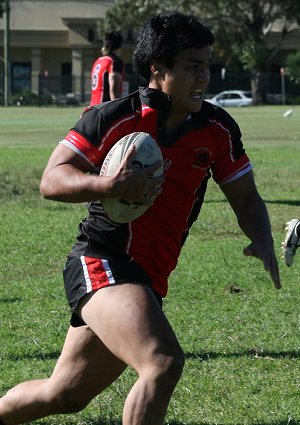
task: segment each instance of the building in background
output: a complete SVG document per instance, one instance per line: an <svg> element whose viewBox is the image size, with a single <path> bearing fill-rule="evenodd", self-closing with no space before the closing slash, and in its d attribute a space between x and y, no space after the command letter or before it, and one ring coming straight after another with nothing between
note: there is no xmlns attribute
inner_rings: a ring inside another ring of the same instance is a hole
<svg viewBox="0 0 300 425"><path fill-rule="evenodd" d="M59 98L72 102L74 100L88 104L91 91L90 73L93 61L100 55L102 45L97 30L97 22L104 17L106 12L113 4L115 0L10 0L10 90L12 95L24 92L30 92L37 95L52 94ZM300 47L300 30L298 26L284 41L270 63L268 87L269 93L280 93L280 70L287 54L298 51ZM224 69L221 63L215 63L212 68L212 77L209 89L212 94L225 89L235 89L250 90L250 78L248 73L234 73ZM131 68L131 60L133 41L132 31L122 33L124 41L121 55L125 65L124 95L138 86L138 79L133 74ZM270 49L280 36L281 27L279 22L273 26L269 36ZM0 18L0 59L3 59L4 41L4 20ZM4 70L3 61L0 60L0 95L3 90L3 76Z"/></svg>
<svg viewBox="0 0 300 425"><path fill-rule="evenodd" d="M96 57L101 55L101 43L97 31L97 21L104 18L106 12L113 2L108 0L10 0L10 54L11 94L29 91L38 95L41 91L61 95L67 95L71 100L73 95L82 102L88 102L91 90L90 75L92 64ZM3 19L0 19L0 57L3 58L3 44L4 36ZM122 55L126 63L130 62L131 50L127 48L126 35ZM0 64L0 91L3 91L3 60ZM123 87L129 89L128 82Z"/></svg>

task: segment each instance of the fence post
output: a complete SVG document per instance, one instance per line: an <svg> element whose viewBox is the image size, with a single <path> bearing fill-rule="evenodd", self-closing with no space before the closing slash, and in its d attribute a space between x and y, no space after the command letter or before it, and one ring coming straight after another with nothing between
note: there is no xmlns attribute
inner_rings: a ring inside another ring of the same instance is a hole
<svg viewBox="0 0 300 425"><path fill-rule="evenodd" d="M285 89L285 70L282 66L280 69L281 81L282 100L282 105L285 105L285 96L286 98Z"/></svg>
<svg viewBox="0 0 300 425"><path fill-rule="evenodd" d="M10 103L10 86L11 82L10 75L10 0L5 0L4 17L4 106L8 106Z"/></svg>

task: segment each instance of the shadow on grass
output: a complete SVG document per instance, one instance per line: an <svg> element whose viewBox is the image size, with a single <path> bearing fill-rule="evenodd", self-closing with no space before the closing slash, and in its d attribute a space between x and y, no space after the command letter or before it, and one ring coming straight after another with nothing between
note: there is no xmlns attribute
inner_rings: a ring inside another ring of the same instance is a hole
<svg viewBox="0 0 300 425"><path fill-rule="evenodd" d="M202 421L196 422L181 422L173 421L171 422L167 422L166 425L241 425L238 423L234 424L230 423L230 424L220 422L216 423ZM260 422L259 425L299 425L299 422L295 420L281 420L283 421L273 422ZM89 425L103 425L105 424L96 422L92 424ZM249 423L249 425L257 425L257 422L253 423L253 424ZM112 425L121 425L121 421L119 424L119 422L115 424Z"/></svg>
<svg viewBox="0 0 300 425"><path fill-rule="evenodd" d="M271 351L253 348L248 350L237 352L226 353L218 352L186 352L185 355L186 359L195 359L201 361L208 361L216 359L229 358L251 357L260 358L285 359L283 358L292 359L296 359L300 358L300 350L282 351ZM61 353L58 351L55 352L51 352L45 353L40 352L32 353L25 353L21 356L20 354L14 355L9 355L8 358L13 361L20 360L44 360L42 361L57 359Z"/></svg>
<svg viewBox="0 0 300 425"><path fill-rule="evenodd" d="M25 360L23 361L32 360L42 360L44 361L56 359L60 356L60 351L55 351L57 352L51 352L45 353L41 352L25 353L21 355L20 354L12 355L7 355L6 358L11 361L20 361Z"/></svg>
<svg viewBox="0 0 300 425"><path fill-rule="evenodd" d="M218 422L213 422L215 423L202 421L196 422L188 422L172 421L170 422L166 422L165 425L240 425L239 423L233 424L234 423ZM100 419L98 420L89 421L83 422L87 425L122 425L122 421L118 420L110 421ZM299 425L299 421L292 419L287 419L289 420L284 419L276 422L259 422L259 425ZM38 424L41 425L49 425L49 421L39 421ZM73 422L68 422L68 425L75 425L79 422L75 421ZM249 425L257 425L257 422L253 423L249 422Z"/></svg>
<svg viewBox="0 0 300 425"><path fill-rule="evenodd" d="M14 303L17 302L22 301L22 299L18 297L10 298L1 298L0 296L0 304L10 303Z"/></svg>
<svg viewBox="0 0 300 425"><path fill-rule="evenodd" d="M203 421L193 422L187 422L173 421L171 422L167 422L166 425L241 425L238 423L234 424L230 423L230 424L224 422L224 423L220 422L216 423L217 422L207 422ZM290 419L292 420L284 420L272 422L261 422L258 424L263 425L299 425L299 422L296 420ZM89 425L109 425L102 422L94 422L96 423L92 423ZM121 422L117 422L113 424L111 425L121 425ZM251 422L247 425L257 425L257 422L251 424Z"/></svg>
<svg viewBox="0 0 300 425"><path fill-rule="evenodd" d="M300 201L298 200L270 200L264 199L265 204L266 203L273 204L278 204L294 206L300 206Z"/></svg>
<svg viewBox="0 0 300 425"><path fill-rule="evenodd" d="M276 204L283 205L296 206L300 206L300 200L286 200L282 199L276 200L271 200L263 199L266 204ZM220 199L216 200L205 200L204 202L208 204L221 203L227 203L229 202L225 199Z"/></svg>
<svg viewBox="0 0 300 425"><path fill-rule="evenodd" d="M186 359L197 359L201 361L207 361L220 358L237 358L247 356L247 357L264 358L281 359L285 358L292 359L296 359L300 358L300 351L296 350L286 351L272 351L256 349L252 348L254 349L245 350L245 351L229 353L207 352L203 353L199 352L200 353L194 352L185 352Z"/></svg>

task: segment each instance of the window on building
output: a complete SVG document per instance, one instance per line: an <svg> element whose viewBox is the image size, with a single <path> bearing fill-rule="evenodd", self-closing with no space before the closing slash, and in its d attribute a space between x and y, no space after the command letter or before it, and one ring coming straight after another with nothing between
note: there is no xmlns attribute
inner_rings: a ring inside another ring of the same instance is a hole
<svg viewBox="0 0 300 425"><path fill-rule="evenodd" d="M61 66L61 73L62 77L61 82L62 86L61 87L61 93L65 94L68 93L72 92L72 63L68 62L66 63L62 63Z"/></svg>
<svg viewBox="0 0 300 425"><path fill-rule="evenodd" d="M31 89L31 64L29 63L12 63L11 68L11 89L12 93L20 93L26 91L30 91Z"/></svg>
<svg viewBox="0 0 300 425"><path fill-rule="evenodd" d="M88 41L90 42L94 42L95 40L95 31L92 29L88 29Z"/></svg>

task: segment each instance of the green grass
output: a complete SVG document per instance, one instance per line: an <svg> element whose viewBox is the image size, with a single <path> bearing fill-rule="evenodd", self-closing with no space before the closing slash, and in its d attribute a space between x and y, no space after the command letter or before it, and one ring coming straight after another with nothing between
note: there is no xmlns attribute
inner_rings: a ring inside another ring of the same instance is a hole
<svg viewBox="0 0 300 425"><path fill-rule="evenodd" d="M234 216L217 185L210 180L205 204L184 248L177 268L171 276L169 295L166 300L164 309L181 342L187 359L184 373L171 401L166 423L172 425L300 425L300 349L299 314L300 284L299 280L300 254L292 268L288 268L280 261L283 289L277 291L259 261L243 257L242 249L248 242L237 226ZM40 177L53 148L80 116L82 108L0 108L0 125L0 283L0 395L20 381L49 376L59 355L69 321L69 312L66 304L61 273L65 258L76 236L78 222L86 213L84 205L74 205L45 201L40 198L38 189ZM300 107L296 108L293 116L288 120L281 115L288 108L267 106L230 110L242 128L244 144L254 165L257 184L270 212L277 255L281 256L280 245L284 235L283 229L285 221L300 216ZM73 424L88 425L121 424L122 406L127 393L135 379L135 373L128 369L114 385L98 397L83 411L75 415L60 415L35 422L39 424L69 425Z"/></svg>

